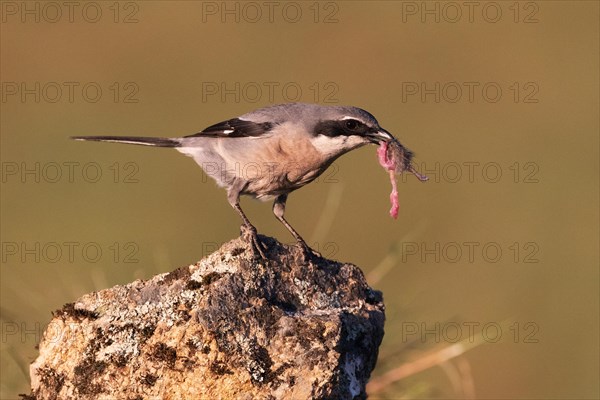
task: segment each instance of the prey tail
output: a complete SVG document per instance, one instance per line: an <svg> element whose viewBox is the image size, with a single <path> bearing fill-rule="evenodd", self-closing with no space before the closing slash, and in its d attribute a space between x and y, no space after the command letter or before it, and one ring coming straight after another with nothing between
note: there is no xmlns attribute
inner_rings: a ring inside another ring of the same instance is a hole
<svg viewBox="0 0 600 400"><path fill-rule="evenodd" d="M110 142L132 144L159 147L178 147L182 145L180 139L153 137L139 137L117 136L74 136L70 139L81 141L89 141Z"/></svg>

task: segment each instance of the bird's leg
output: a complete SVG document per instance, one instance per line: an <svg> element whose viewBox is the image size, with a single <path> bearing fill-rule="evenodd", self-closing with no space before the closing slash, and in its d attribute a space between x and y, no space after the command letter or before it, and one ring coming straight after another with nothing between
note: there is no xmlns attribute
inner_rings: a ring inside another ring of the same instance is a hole
<svg viewBox="0 0 600 400"><path fill-rule="evenodd" d="M267 259L264 253L264 249L262 244L259 239L256 228L252 225L241 208L239 204L239 191L234 191L230 190L228 194L228 199L231 205L239 214L242 219L243 223L241 227L241 233L242 237L251 244L253 251L258 252L261 258Z"/></svg>
<svg viewBox="0 0 600 400"><path fill-rule="evenodd" d="M234 208L240 215L244 223L241 227L241 232L243 237L251 244L253 251L257 251L261 258L267 259L264 253L263 245L259 239L256 228L251 224L238 203L234 204Z"/></svg>
<svg viewBox="0 0 600 400"><path fill-rule="evenodd" d="M276 217L288 230L294 237L297 241L300 248L305 256L309 256L314 255L321 258L321 254L314 250L310 248L304 240L298 233L287 221L284 217L286 201L287 201L287 194L282 194L275 199L273 206L273 212Z"/></svg>
<svg viewBox="0 0 600 400"><path fill-rule="evenodd" d="M287 221L284 217L286 201L287 201L287 194L279 195L274 202L273 207L273 212L276 217L290 232L298 242L301 245L305 247L309 247L308 246L302 237L298 233Z"/></svg>

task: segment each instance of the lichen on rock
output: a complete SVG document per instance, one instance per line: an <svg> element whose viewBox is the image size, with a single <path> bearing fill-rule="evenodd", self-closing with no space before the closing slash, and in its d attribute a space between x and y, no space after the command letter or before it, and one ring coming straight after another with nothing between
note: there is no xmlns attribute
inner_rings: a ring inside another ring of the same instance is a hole
<svg viewBox="0 0 600 400"><path fill-rule="evenodd" d="M232 240L199 262L155 277L85 295L56 313L40 344L40 355L30 368L33 399L79 398L84 399L139 399L153 397L168 399L365 399L365 385L375 365L384 327L384 307L381 293L371 289L357 266L315 257L303 259L294 246L286 246L268 237L260 236L268 249L268 260L256 260L246 242L241 239Z"/></svg>

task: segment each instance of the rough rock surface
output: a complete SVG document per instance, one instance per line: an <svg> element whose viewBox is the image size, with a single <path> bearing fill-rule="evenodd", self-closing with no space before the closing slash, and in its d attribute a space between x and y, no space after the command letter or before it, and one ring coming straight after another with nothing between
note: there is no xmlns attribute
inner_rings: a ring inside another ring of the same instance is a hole
<svg viewBox="0 0 600 400"><path fill-rule="evenodd" d="M268 245L268 261L254 259L246 241L236 239L224 244L221 249L197 263L153 278L88 294L56 312L39 346L40 355L30 368L32 389L31 399L147 399L365 399L365 385L376 362L379 346L383 336L384 308L381 293L369 288L359 267L318 258L304 261L295 247L283 245L273 239L261 235L261 240Z"/></svg>

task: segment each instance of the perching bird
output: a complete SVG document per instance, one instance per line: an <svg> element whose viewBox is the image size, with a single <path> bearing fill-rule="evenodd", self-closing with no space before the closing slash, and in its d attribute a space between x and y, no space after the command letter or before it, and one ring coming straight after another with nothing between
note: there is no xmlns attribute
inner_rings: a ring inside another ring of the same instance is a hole
<svg viewBox="0 0 600 400"><path fill-rule="evenodd" d="M254 226L250 222L240 207L239 200L240 195L248 195L261 200L274 199L273 210L275 216L292 233L305 255L312 251L302 238L284 218L285 204L289 193L311 182L327 169L338 157L354 149L370 143L377 144L397 141L390 133L381 127L373 115L360 108L345 106L323 106L314 104L290 103L261 108L235 118L210 126L199 133L188 136L173 138L114 136L76 136L75 140L99 141L125 143L161 147L171 147L193 158L218 185L226 189L229 203L239 214L255 249L264 257L263 249ZM409 165L413 154L403 147L405 164Z"/></svg>

